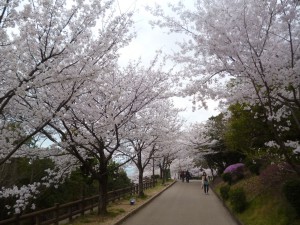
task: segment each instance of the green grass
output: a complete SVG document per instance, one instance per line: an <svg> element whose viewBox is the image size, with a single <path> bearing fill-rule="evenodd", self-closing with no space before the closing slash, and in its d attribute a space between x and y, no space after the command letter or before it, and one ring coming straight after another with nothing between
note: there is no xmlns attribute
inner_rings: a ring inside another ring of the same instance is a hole
<svg viewBox="0 0 300 225"><path fill-rule="evenodd" d="M248 205L245 211L241 213L235 213L236 217L245 225L300 225L300 218L296 215L295 211L288 203L283 196L281 192L280 188L272 187L264 188L260 183L258 177L250 177L239 182L231 186L232 190L236 188L241 187L245 190L247 198ZM225 184L221 182L215 189L218 194L220 194L220 187ZM226 205L231 209L229 202L227 200Z"/></svg>
<svg viewBox="0 0 300 225"><path fill-rule="evenodd" d="M275 195L271 193L267 193L258 196L250 202L246 211L237 215L243 223L249 225L290 225L294 221L292 221L295 216L292 212L292 209L286 210L289 208L279 196L280 195Z"/></svg>

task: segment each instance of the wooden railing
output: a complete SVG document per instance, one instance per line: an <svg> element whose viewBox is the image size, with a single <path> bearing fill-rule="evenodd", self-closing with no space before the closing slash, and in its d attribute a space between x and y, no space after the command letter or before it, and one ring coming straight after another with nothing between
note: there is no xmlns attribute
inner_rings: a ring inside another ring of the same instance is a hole
<svg viewBox="0 0 300 225"><path fill-rule="evenodd" d="M67 220L72 221L73 218L78 215L83 215L89 210L92 212L94 208L98 206L99 196L100 195L96 195L91 197L83 198L82 199L64 204L57 204L53 207L30 213L21 215L18 214L13 217L12 218L0 221L0 225L7 225L11 224L16 225L46 225L53 224L58 225L60 221ZM138 194L138 184L126 188L108 192L108 201L111 202L119 200L124 197L130 195ZM145 190L146 189L150 188L155 186L155 181L150 181L146 181L143 186Z"/></svg>

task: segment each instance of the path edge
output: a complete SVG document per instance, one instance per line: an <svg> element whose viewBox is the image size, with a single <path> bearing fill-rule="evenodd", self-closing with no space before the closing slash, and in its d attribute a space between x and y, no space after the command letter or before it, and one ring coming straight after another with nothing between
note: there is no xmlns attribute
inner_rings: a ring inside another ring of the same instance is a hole
<svg viewBox="0 0 300 225"><path fill-rule="evenodd" d="M170 184L168 185L162 190L158 193L153 196L143 203L138 207L135 209L131 211L125 215L113 224L114 225L120 225L122 223L128 218L136 213L147 205L156 198L169 188L177 182L176 180L174 181Z"/></svg>
<svg viewBox="0 0 300 225"><path fill-rule="evenodd" d="M243 223L237 218L226 204L222 198L217 194L215 190L211 187L210 189L212 190L217 197L222 203L224 207L225 209L226 207L226 209L230 215L235 221L238 225L244 225L244 223Z"/></svg>

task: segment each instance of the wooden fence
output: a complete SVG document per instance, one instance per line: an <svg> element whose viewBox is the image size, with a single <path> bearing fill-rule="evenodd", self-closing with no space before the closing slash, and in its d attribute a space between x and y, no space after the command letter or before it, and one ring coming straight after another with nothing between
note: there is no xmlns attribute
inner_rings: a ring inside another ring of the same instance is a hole
<svg viewBox="0 0 300 225"><path fill-rule="evenodd" d="M12 218L0 221L0 225L48 225L53 224L58 225L60 221L67 220L72 221L73 218L78 215L84 215L85 212L89 210L92 212L94 208L98 206L99 196L100 195L96 195L91 197L83 198L82 199L64 204L57 204L53 207L30 213L21 215L18 214L13 217ZM109 192L108 193L108 201L111 202L118 200L128 195L138 194L138 185L136 184L129 187ZM155 186L155 181L149 180L150 181L145 181L143 187L147 189Z"/></svg>

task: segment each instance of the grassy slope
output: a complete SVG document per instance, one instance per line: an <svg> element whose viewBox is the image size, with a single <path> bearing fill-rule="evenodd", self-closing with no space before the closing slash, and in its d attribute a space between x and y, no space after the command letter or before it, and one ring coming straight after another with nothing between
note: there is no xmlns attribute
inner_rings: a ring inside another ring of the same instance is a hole
<svg viewBox="0 0 300 225"><path fill-rule="evenodd" d="M245 225L300 225L300 218L297 219L295 212L291 206L287 202L283 196L279 188L269 187L265 187L260 184L259 177L255 176L242 180L230 187L233 188L241 187L245 190L247 198L248 204L247 209L242 213L236 214L237 218ZM226 185L222 182L216 186L217 193L220 193L219 190L221 186ZM225 202L231 209L229 201Z"/></svg>

